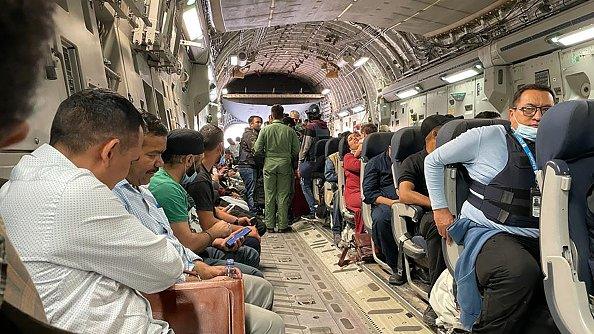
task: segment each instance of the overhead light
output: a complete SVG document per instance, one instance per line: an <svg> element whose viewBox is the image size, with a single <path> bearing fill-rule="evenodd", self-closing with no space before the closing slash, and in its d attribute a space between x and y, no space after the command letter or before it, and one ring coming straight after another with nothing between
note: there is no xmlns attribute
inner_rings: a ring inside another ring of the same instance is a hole
<svg viewBox="0 0 594 334"><path fill-rule="evenodd" d="M187 5L194 5L196 1L197 0L188 0L187 3Z"/></svg>
<svg viewBox="0 0 594 334"><path fill-rule="evenodd" d="M565 46L568 46L594 39L594 24L589 26L585 27L572 32L550 38L551 42Z"/></svg>
<svg viewBox="0 0 594 334"><path fill-rule="evenodd" d="M222 118L222 113L221 112L217 112L217 118L220 118L218 119Z"/></svg>
<svg viewBox="0 0 594 334"><path fill-rule="evenodd" d="M420 89L417 87L415 87L410 89L402 91L396 93L396 96L401 99L405 99L416 95L420 92Z"/></svg>
<svg viewBox="0 0 594 334"><path fill-rule="evenodd" d="M199 42L197 42L186 40L180 40L180 45L187 46L192 46L200 48L204 47L203 46L203 44Z"/></svg>
<svg viewBox="0 0 594 334"><path fill-rule="evenodd" d="M474 67L479 70L482 70L483 68L482 64L476 64Z"/></svg>
<svg viewBox="0 0 594 334"><path fill-rule="evenodd" d="M208 65L207 70L209 82L213 82L214 80L214 74L212 69L210 65L209 67Z"/></svg>
<svg viewBox="0 0 594 334"><path fill-rule="evenodd" d="M453 83L466 79L470 78L479 74L479 70L472 68L471 69L467 69L450 75L444 76L441 79L449 83Z"/></svg>
<svg viewBox="0 0 594 334"><path fill-rule="evenodd" d="M336 115L342 118L343 117L349 116L349 112L348 110L344 110L340 112Z"/></svg>
<svg viewBox="0 0 594 334"><path fill-rule="evenodd" d="M227 88L223 88L221 92L223 95L228 94L228 89Z"/></svg>
<svg viewBox="0 0 594 334"><path fill-rule="evenodd" d="M199 39L203 37L198 14L196 7L192 7L184 12L182 16L190 40L194 40Z"/></svg>
<svg viewBox="0 0 594 334"><path fill-rule="evenodd" d="M365 110L365 107L362 105L358 105L356 106L351 108L351 111L355 114L359 113Z"/></svg>
<svg viewBox="0 0 594 334"><path fill-rule="evenodd" d="M238 56L234 55L230 56L230 64L233 66L237 66L238 64L238 60L239 62Z"/></svg>
<svg viewBox="0 0 594 334"><path fill-rule="evenodd" d="M341 58L342 59L339 59L336 63L336 65L340 68L341 68L348 64L348 62Z"/></svg>
<svg viewBox="0 0 594 334"><path fill-rule="evenodd" d="M369 57L362 57L358 59L353 65L355 67L359 67L366 63L369 59Z"/></svg>
<svg viewBox="0 0 594 334"><path fill-rule="evenodd" d="M321 94L326 95L328 95L329 94L331 90L328 88L326 88L322 90Z"/></svg>

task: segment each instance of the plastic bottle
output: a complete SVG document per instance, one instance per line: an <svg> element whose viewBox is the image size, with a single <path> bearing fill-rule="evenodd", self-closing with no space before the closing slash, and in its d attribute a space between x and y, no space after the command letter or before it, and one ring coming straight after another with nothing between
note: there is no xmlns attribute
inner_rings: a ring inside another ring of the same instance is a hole
<svg viewBox="0 0 594 334"><path fill-rule="evenodd" d="M228 277L235 278L235 269L234 260L232 259L227 259L226 262L226 273Z"/></svg>

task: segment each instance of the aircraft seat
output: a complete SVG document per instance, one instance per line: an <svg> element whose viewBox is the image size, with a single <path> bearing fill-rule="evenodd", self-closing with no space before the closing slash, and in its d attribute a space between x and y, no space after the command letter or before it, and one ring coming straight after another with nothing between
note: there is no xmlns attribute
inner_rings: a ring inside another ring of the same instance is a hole
<svg viewBox="0 0 594 334"><path fill-rule="evenodd" d="M444 176L444 184L446 197L449 209L452 214L457 217L462 206L469 194L468 177L466 170L461 164L454 164L446 166ZM440 129L437 136L437 148L470 129L478 127L501 124L502 125L508 125L510 121L499 119L462 119L451 121L443 125ZM444 257L446 265L452 274L454 273L455 264L463 247L455 244L447 245L444 238L442 245Z"/></svg>
<svg viewBox="0 0 594 334"><path fill-rule="evenodd" d="M594 320L590 299L594 292L594 158L594 101L589 100L563 102L553 107L543 117L539 126L536 147L536 157L539 170L539 182L542 192L540 222L540 237L542 270L545 276L544 281L545 294L550 311L557 326L562 333L594 333Z"/></svg>
<svg viewBox="0 0 594 334"><path fill-rule="evenodd" d="M341 213L343 220L350 223L351 225L354 224L354 213L347 209L344 197L345 177L343 164L344 156L350 151L347 142L347 138L342 138L339 142L338 148L339 156L339 160L337 172L338 178L339 204Z"/></svg>
<svg viewBox="0 0 594 334"><path fill-rule="evenodd" d="M315 168L312 173L313 186L312 190L315 199L318 204L322 204L323 200L322 196L323 194L324 173L325 151L325 146L328 139L319 139L315 144L314 150L315 156Z"/></svg>
<svg viewBox="0 0 594 334"><path fill-rule="evenodd" d="M412 270L409 259L424 267L428 267L428 261L426 251L426 243L424 239L409 232L409 224L418 224L424 213L423 207L415 205L408 205L400 203L395 203L392 208L392 230L396 241L402 254L404 254L403 265L400 269L404 270L410 285L423 299L428 300L428 292L413 281L411 277ZM425 140L421 132L420 127L409 127L400 129L393 135L391 145L392 174L395 188L398 189L398 175L402 162L409 156L422 150L425 145Z"/></svg>
<svg viewBox="0 0 594 334"><path fill-rule="evenodd" d="M324 184L324 203L328 209L332 207L332 203L334 192L338 189L337 183L330 182L326 181ZM326 142L325 149L325 157L326 159L331 155L338 151L339 138L331 138Z"/></svg>
<svg viewBox="0 0 594 334"><path fill-rule="evenodd" d="M362 183L365 177L365 167L369 160L376 156L385 152L390 145L394 133L390 132L377 132L366 136L363 142L361 154L361 172L360 176L361 184L361 190L362 188ZM372 224L373 224L371 215L372 209L371 205L362 202L361 211L362 219L365 225L367 232L371 234L372 232ZM373 253L375 261L387 271L393 274L392 270L386 263L382 261L376 256L375 246L372 242ZM361 192L362 201L364 196L362 191Z"/></svg>

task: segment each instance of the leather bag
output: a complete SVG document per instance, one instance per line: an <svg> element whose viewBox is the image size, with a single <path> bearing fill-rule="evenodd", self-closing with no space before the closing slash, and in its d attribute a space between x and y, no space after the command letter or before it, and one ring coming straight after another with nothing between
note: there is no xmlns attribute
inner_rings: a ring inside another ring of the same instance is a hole
<svg viewBox="0 0 594 334"><path fill-rule="evenodd" d="M177 284L166 290L159 293L145 295L151 306L154 319L167 321L176 334L245 334L245 317L243 280L224 277L209 280L188 282Z"/></svg>
<svg viewBox="0 0 594 334"><path fill-rule="evenodd" d="M373 261L373 253L371 235L367 233L355 233L352 239L344 249L337 264L342 267L354 262L366 262ZM356 252L350 252L351 254L347 260L347 257L350 250L354 250Z"/></svg>

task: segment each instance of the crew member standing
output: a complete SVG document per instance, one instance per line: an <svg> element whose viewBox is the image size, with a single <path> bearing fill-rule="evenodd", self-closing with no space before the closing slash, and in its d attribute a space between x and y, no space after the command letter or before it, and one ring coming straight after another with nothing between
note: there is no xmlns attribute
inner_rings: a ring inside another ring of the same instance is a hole
<svg viewBox="0 0 594 334"><path fill-rule="evenodd" d="M299 174L300 174L302 190L309 207L310 213L306 218L314 219L316 206L315 199L313 193L313 172L317 170L319 166L317 164L315 160L315 147L317 142L322 139L326 139L330 138L330 132L326 122L320 119L321 117L319 106L315 105L311 105L307 113L309 121L305 129L305 131L299 154Z"/></svg>
<svg viewBox="0 0 594 334"><path fill-rule="evenodd" d="M283 124L284 110L281 105L275 105L271 107L272 123L261 130L254 146L255 155L264 157L264 182L265 204L265 223L269 232L273 232L276 225L278 228L279 232L285 232L288 228L288 212L291 184L293 179L294 167L299 150L299 142L295 131L288 126Z"/></svg>

